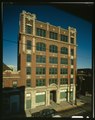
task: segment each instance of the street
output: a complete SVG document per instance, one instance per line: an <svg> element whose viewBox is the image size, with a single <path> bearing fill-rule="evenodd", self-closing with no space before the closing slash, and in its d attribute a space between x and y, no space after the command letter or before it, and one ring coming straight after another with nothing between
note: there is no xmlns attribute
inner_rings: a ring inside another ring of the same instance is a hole
<svg viewBox="0 0 95 120"><path fill-rule="evenodd" d="M71 118L73 116L80 116L87 117L91 117L91 96L83 96L79 98L81 99L81 101L85 103L85 104L79 107L73 108L65 111L61 111L57 113L62 117L70 117Z"/></svg>

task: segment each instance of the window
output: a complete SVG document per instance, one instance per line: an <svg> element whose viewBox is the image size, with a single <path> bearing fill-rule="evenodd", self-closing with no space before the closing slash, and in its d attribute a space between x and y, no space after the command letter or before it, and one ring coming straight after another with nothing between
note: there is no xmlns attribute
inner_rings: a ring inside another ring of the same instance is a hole
<svg viewBox="0 0 95 120"><path fill-rule="evenodd" d="M72 70L71 68L71 74L75 73L74 72L73 68Z"/></svg>
<svg viewBox="0 0 95 120"><path fill-rule="evenodd" d="M61 68L60 74L68 74L68 69L66 68Z"/></svg>
<svg viewBox="0 0 95 120"><path fill-rule="evenodd" d="M71 49L71 55L74 55L74 49Z"/></svg>
<svg viewBox="0 0 95 120"><path fill-rule="evenodd" d="M73 59L71 59L71 65L75 64L74 63Z"/></svg>
<svg viewBox="0 0 95 120"><path fill-rule="evenodd" d="M26 25L26 32L27 34L31 34L32 32L32 27L28 25Z"/></svg>
<svg viewBox="0 0 95 120"><path fill-rule="evenodd" d="M54 64L58 63L58 58L56 57L50 57L49 59L49 63L53 63Z"/></svg>
<svg viewBox="0 0 95 120"><path fill-rule="evenodd" d="M46 30L38 28L36 30L36 35L39 36L46 37Z"/></svg>
<svg viewBox="0 0 95 120"><path fill-rule="evenodd" d="M61 58L61 64L68 64L68 59L66 58Z"/></svg>
<svg viewBox="0 0 95 120"><path fill-rule="evenodd" d="M61 34L61 38L60 36L61 40L61 41L68 42L68 36L64 35Z"/></svg>
<svg viewBox="0 0 95 120"><path fill-rule="evenodd" d="M49 38L57 40L58 38L57 39L58 35L58 34L50 31L49 36Z"/></svg>
<svg viewBox="0 0 95 120"><path fill-rule="evenodd" d="M36 79L36 86L45 86L45 79Z"/></svg>
<svg viewBox="0 0 95 120"><path fill-rule="evenodd" d="M74 44L74 38L71 37L71 43Z"/></svg>
<svg viewBox="0 0 95 120"><path fill-rule="evenodd" d="M17 81L15 81L17 80L13 81L13 88L16 88L17 86Z"/></svg>
<svg viewBox="0 0 95 120"><path fill-rule="evenodd" d="M27 54L27 62L31 62L31 54Z"/></svg>
<svg viewBox="0 0 95 120"><path fill-rule="evenodd" d="M49 74L57 74L57 68L50 68L49 70Z"/></svg>
<svg viewBox="0 0 95 120"><path fill-rule="evenodd" d="M36 69L36 74L46 74L46 68L42 68L38 67Z"/></svg>
<svg viewBox="0 0 95 120"><path fill-rule="evenodd" d="M68 79L66 78L61 78L60 80L60 84L68 84Z"/></svg>
<svg viewBox="0 0 95 120"><path fill-rule="evenodd" d="M31 79L27 79L26 82L26 87L31 87Z"/></svg>
<svg viewBox="0 0 95 120"><path fill-rule="evenodd" d="M31 41L29 40L27 40L27 49L31 50Z"/></svg>
<svg viewBox="0 0 95 120"><path fill-rule="evenodd" d="M31 67L27 67L26 70L26 74L29 75L31 74Z"/></svg>
<svg viewBox="0 0 95 120"><path fill-rule="evenodd" d="M38 55L36 57L36 62L39 63L46 63L46 56L42 56Z"/></svg>
<svg viewBox="0 0 95 120"><path fill-rule="evenodd" d="M46 45L43 43L39 43L39 41L36 45L36 50L41 51L46 51Z"/></svg>
<svg viewBox="0 0 95 120"><path fill-rule="evenodd" d="M56 85L57 83L57 79L49 79L49 84L55 83Z"/></svg>
<svg viewBox="0 0 95 120"><path fill-rule="evenodd" d="M68 48L64 47L62 47L61 50L61 54L68 54Z"/></svg>
<svg viewBox="0 0 95 120"><path fill-rule="evenodd" d="M70 84L73 84L73 78L70 79Z"/></svg>
<svg viewBox="0 0 95 120"><path fill-rule="evenodd" d="M53 45L50 45L49 50L50 52L57 53L58 51L58 50L57 46Z"/></svg>

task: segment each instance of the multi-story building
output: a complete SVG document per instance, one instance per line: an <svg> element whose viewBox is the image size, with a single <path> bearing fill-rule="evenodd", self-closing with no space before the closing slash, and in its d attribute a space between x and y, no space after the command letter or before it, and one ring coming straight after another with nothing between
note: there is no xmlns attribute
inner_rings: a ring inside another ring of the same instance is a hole
<svg viewBox="0 0 95 120"><path fill-rule="evenodd" d="M23 12L20 15L19 27L18 56L18 70L20 70L22 85L25 86L25 109L31 109L41 105L46 105L46 106L50 105L50 102L53 101L57 103L59 103L63 101L71 102L75 103L76 97L76 45L76 29L71 27L68 27L68 29L61 28L60 26L56 26L37 20L36 15L25 11L21 11Z"/></svg>

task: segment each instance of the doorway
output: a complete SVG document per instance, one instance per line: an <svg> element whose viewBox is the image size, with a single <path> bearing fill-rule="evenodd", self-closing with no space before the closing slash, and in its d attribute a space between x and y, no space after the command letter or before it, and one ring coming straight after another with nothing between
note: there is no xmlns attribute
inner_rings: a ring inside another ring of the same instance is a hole
<svg viewBox="0 0 95 120"><path fill-rule="evenodd" d="M52 101L56 102L56 90L52 90L54 91L50 91L50 101Z"/></svg>

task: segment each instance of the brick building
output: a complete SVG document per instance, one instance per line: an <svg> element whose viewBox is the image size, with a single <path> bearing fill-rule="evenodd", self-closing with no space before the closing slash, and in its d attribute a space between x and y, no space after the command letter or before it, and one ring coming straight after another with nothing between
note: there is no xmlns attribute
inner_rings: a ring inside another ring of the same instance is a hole
<svg viewBox="0 0 95 120"><path fill-rule="evenodd" d="M23 12L20 15L19 26L19 30L18 51L18 70L20 70L20 74L23 87L24 85L25 87L25 108L23 109L31 109L41 105L49 105L51 101L53 101L57 103L59 103L63 101L71 102L75 103L76 97L76 45L76 29L71 27L68 27L68 29L61 28L60 26L56 26L37 20L36 15L25 11L21 11Z"/></svg>
<svg viewBox="0 0 95 120"><path fill-rule="evenodd" d="M3 101L2 99L3 112L3 116L5 116L7 114L12 114L10 115L17 114L24 112L24 93L25 89L24 91L25 87L23 86L22 85L20 75L20 71L15 71L15 72L11 70L5 70L3 73L3 82L2 95ZM5 68L8 69L8 67Z"/></svg>

